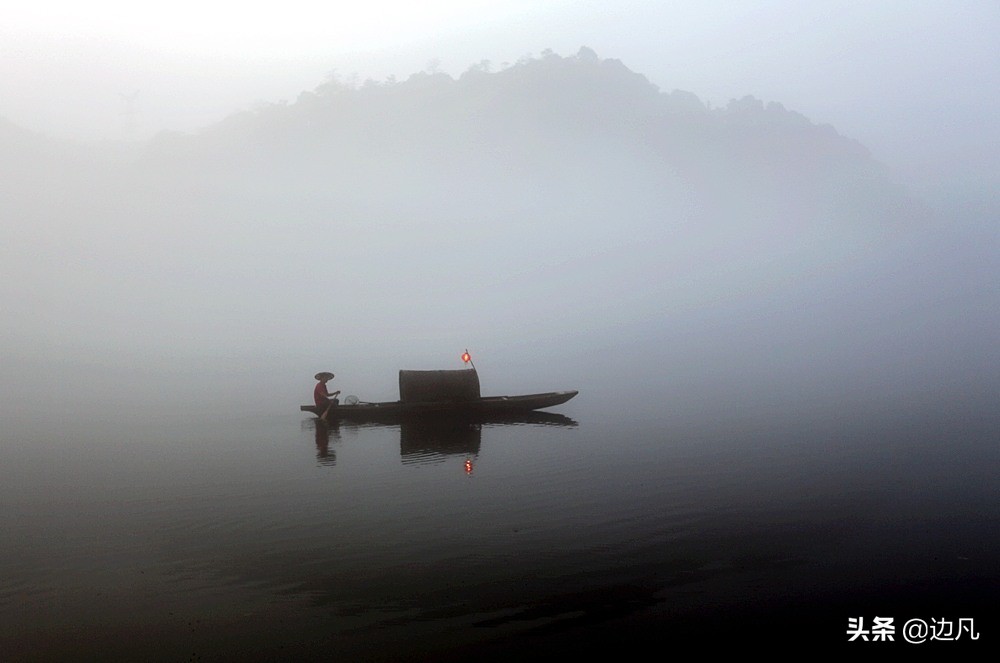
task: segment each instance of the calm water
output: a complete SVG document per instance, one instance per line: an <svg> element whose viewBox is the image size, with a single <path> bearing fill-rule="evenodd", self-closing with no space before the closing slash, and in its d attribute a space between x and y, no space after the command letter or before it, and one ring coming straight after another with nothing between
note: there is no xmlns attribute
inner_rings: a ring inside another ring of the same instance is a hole
<svg viewBox="0 0 1000 663"><path fill-rule="evenodd" d="M156 421L28 421L4 425L0 449L2 547L0 551L0 642L6 660L56 659L271 660L295 656L341 660L452 660L501 658L520 651L629 650L644 644L694 644L703 649L738 638L757 648L892 648L985 651L1000 637L1000 550L998 417L989 400L846 410L750 417L724 411L673 416L652 406L633 412L584 392L547 420L482 426L317 428L312 418L296 412L228 418L160 418ZM848 617L892 616L899 627L910 618L974 618L980 641L924 644L846 643Z"/></svg>

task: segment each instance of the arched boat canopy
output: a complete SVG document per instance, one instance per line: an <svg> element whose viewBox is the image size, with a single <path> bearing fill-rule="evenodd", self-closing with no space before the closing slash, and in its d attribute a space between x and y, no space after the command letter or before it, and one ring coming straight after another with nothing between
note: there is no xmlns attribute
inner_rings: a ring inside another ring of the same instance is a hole
<svg viewBox="0 0 1000 663"><path fill-rule="evenodd" d="M432 370L428 371L400 370L399 381L400 401L404 403L437 402L468 402L480 400L481 396L478 374L473 368L463 370Z"/></svg>

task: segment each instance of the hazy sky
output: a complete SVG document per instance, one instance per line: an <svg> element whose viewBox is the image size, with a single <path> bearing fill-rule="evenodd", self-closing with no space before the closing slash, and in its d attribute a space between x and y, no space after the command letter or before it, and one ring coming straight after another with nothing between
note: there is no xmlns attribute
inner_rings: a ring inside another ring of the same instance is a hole
<svg viewBox="0 0 1000 663"><path fill-rule="evenodd" d="M37 0L5 9L0 36L0 116L23 126L60 136L92 138L143 138L163 129L191 131L260 102L294 101L300 91L313 89L335 70L343 78L403 78L437 60L441 69L455 76L485 58L497 66L546 49L568 56L586 44L604 58L617 58L664 90L684 89L717 106L748 94L781 103L866 144L882 160L916 178L931 180L957 170L989 180L996 177L1000 108L1000 4L994 0L955 2L931 1L709 1L621 0L615 3L592 0L430 0L420 3L372 0L362 3L322 3L300 0L273 3L190 0L155 0L139 3L110 0Z"/></svg>
<svg viewBox="0 0 1000 663"><path fill-rule="evenodd" d="M661 346L675 368L709 384L727 371L718 348L759 363L746 368L770 377L769 357L784 357L786 375L799 370L811 381L821 363L840 367L861 346L884 365L918 369L952 361L949 371L996 364L965 348L988 347L996 307L992 255L1000 186L1000 57L1000 2L739 1L735 2L438 0L420 3L220 2L185 0L135 2L32 0L6 9L0 22L0 117L32 130L85 139L147 138L164 129L191 132L262 102L292 101L336 73L344 80L403 78L432 66L456 76L485 59L497 68L548 49L569 57L585 46L646 76L663 91L686 90L717 107L747 95L778 102L859 141L925 193L938 186L946 224L989 226L988 240L958 244L930 270L921 254L872 258L865 266L890 283L872 291L869 308L856 314L854 286L874 278L853 264L852 239L839 243L795 216L801 234L787 237L784 224L754 226L755 216L739 207L742 236L721 224L685 225L684 208L656 229L659 245L620 234L621 222L659 221L668 188L630 175L628 185L613 185L612 173L649 173L629 154L608 154L598 135L580 173L594 173L598 198L580 197L570 185L550 196L497 176L514 194L489 207L490 192L470 186L442 198L404 166L395 181L388 147L357 197L339 199L314 180L289 182L276 177L273 196L251 178L202 187L150 162L138 181L105 182L58 171L1 177L16 194L0 213L0 306L11 321L0 340L28 359L9 383L26 395L11 407L38 400L52 387L29 363L37 357L131 362L156 347L155 362L170 363L172 356L267 361L291 394L301 378L329 366L367 374L367 353L346 351L379 346L378 385L398 367L434 367L442 347L486 347L531 361L565 340L563 356L618 342L618 326L675 341ZM333 258L322 270L348 298L318 309L308 284L316 266L313 255ZM804 319L788 300L809 304L814 282L836 291L841 307ZM710 182L734 208L752 199L723 173ZM453 297L475 267L475 304ZM758 337L773 353L746 352L754 343L745 319L758 320ZM19 169L19 154L12 144L0 163ZM813 320L828 322L839 338L814 332ZM693 358L700 352L721 366L716 374ZM858 218L839 219L837 232L852 233ZM678 228L692 228L688 245L671 234ZM386 239L378 230L386 218L396 224ZM877 309L887 301L898 309L894 318ZM797 202L795 191L768 210ZM851 203L858 192L845 189L839 202ZM773 339L792 339L787 353ZM534 220L546 220L541 242ZM439 235L424 238L424 221ZM386 344L381 329L397 335Z"/></svg>

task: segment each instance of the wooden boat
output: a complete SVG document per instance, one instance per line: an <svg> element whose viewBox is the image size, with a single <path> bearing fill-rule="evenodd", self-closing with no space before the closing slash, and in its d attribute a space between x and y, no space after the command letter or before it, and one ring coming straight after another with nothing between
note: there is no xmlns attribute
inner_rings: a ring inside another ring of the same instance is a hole
<svg viewBox="0 0 1000 663"><path fill-rule="evenodd" d="M351 405L343 404L331 407L326 420L371 421L393 421L410 418L467 416L471 418L512 416L558 405L566 402L579 393L575 390L513 396L482 397L474 401L407 402L399 401L366 403L362 402ZM301 405L299 410L319 416L323 412L316 405Z"/></svg>
<svg viewBox="0 0 1000 663"><path fill-rule="evenodd" d="M325 419L331 420L387 422L411 419L458 417L474 419L495 418L522 414L562 404L579 394L576 390L530 394L526 395L481 397L478 376L474 368L455 371L400 371L400 400L387 402L362 402L336 405L330 408ZM299 410L320 416L323 410L315 405L302 405Z"/></svg>

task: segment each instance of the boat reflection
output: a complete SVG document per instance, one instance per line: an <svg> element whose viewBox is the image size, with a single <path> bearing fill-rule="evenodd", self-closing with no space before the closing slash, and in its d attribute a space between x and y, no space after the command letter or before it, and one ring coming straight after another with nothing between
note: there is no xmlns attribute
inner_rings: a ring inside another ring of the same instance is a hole
<svg viewBox="0 0 1000 663"><path fill-rule="evenodd" d="M341 431L339 426L335 424L329 424L318 418L311 422L315 430L315 442L317 463L324 465L335 466L337 462L336 452L335 448L330 448L331 438L333 442L338 443L342 441Z"/></svg>
<svg viewBox="0 0 1000 663"><path fill-rule="evenodd" d="M475 419L411 421L400 424L400 454L403 463L421 463L442 459L451 456L478 456L482 442L482 431L484 427L514 425L545 426L576 426L578 422L559 414L537 412L509 416ZM467 463L467 471L471 472L471 459Z"/></svg>
<svg viewBox="0 0 1000 663"><path fill-rule="evenodd" d="M310 420L315 429L315 437L318 462L325 465L336 465L336 451L331 446L331 441L339 444L345 431L356 435L366 429L399 429L401 461L405 464L435 462L451 456L463 456L467 457L466 470L471 474L471 458L479 454L482 443L482 432L484 428L515 425L573 427L578 425L576 421L563 415L544 412L531 412L514 415L477 418L432 418L425 420L415 420L392 424L365 423L361 424L345 421L324 422L319 419Z"/></svg>
<svg viewBox="0 0 1000 663"><path fill-rule="evenodd" d="M479 453L482 441L482 427L479 423L460 421L430 421L426 422L408 422L400 425L400 453L403 464L432 462L436 460L441 460L449 456L475 456Z"/></svg>

